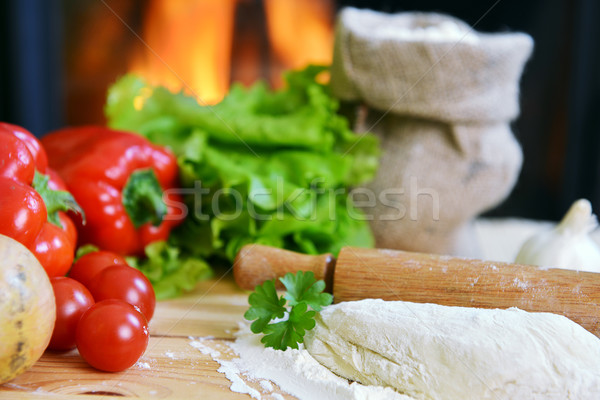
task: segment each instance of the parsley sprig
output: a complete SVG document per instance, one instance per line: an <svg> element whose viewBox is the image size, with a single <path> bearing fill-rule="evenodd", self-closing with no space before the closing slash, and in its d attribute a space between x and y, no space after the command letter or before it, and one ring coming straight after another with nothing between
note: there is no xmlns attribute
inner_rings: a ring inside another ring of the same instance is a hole
<svg viewBox="0 0 600 400"><path fill-rule="evenodd" d="M313 272L306 272L300 271L295 274L287 273L284 277L279 279L286 288L286 293L280 297L275 288L275 280L269 280L256 287L254 292L250 294L248 301L251 306L244 315L247 320L254 321L251 325L252 333L265 333L261 341L267 347L271 347L275 349L284 350L288 347L298 350L298 343L303 343L305 332L315 327L314 315L324 307L332 303L332 295L323 292L326 283L322 280L316 281ZM278 322L271 322L273 319L283 319Z"/></svg>

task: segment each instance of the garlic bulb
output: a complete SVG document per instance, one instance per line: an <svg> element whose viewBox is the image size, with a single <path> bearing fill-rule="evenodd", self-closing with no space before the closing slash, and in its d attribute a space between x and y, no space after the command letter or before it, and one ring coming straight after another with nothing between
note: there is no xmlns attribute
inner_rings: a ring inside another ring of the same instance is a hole
<svg viewBox="0 0 600 400"><path fill-rule="evenodd" d="M600 272L600 247L593 241L589 235L598 225L596 217L592 212L591 203L585 199L580 199L575 202L561 221L554 229L534 235L523 244L516 258L516 263L548 267L552 267L594 272Z"/></svg>

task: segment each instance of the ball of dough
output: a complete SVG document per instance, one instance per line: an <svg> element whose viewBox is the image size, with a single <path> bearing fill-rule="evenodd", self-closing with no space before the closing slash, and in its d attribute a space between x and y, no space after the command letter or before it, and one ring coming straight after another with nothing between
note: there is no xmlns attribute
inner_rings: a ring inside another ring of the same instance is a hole
<svg viewBox="0 0 600 400"><path fill-rule="evenodd" d="M341 303L328 307L318 314L316 327L308 333L305 342L306 348L315 359L338 375L368 385L388 386L417 399L472 400L527 399L600 399L600 339L563 316L547 313L530 313L515 308L506 310L467 308L370 299L361 301Z"/></svg>

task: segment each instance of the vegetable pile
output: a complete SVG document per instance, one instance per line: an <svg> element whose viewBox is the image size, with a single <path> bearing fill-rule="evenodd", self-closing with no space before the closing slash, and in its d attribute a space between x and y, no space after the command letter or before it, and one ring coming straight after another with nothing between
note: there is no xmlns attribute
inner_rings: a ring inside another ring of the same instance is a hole
<svg viewBox="0 0 600 400"><path fill-rule="evenodd" d="M174 156L168 149L155 145L135 134L111 130L100 126L88 126L62 129L45 135L41 141L49 156L49 165L60 175L86 215L86 224L78 223L80 238L79 244L93 244L103 249L123 255L140 255L147 244L159 240L166 240L172 227L183 220L175 215L176 209L168 207L163 200L163 192L177 186L177 167Z"/></svg>
<svg viewBox="0 0 600 400"><path fill-rule="evenodd" d="M89 364L98 369L112 372L127 369L139 359L147 347L149 338L148 324L154 313L156 298L151 284L142 272L127 265L125 259L118 254L105 251L94 251L81 256L74 264L68 277L55 277L51 279L56 299L56 321L49 348L55 350L69 350L76 347L81 355Z"/></svg>
<svg viewBox="0 0 600 400"><path fill-rule="evenodd" d="M90 126L64 129L45 135L41 142L21 127L0 122L0 251L10 266L0 270L0 319L0 344L0 383L17 375L37 360L46 346L57 351L76 348L88 364L105 371L120 371L133 365L148 346L148 324L154 313L156 298L174 297L212 274L205 259L231 261L242 246L253 242L309 253L337 253L342 246L373 246L373 238L363 214L351 203L350 188L372 179L377 166L378 144L373 135L354 135L345 118L337 114L338 104L318 78L325 68L310 67L287 74L287 88L272 92L261 82L247 89L237 84L223 101L214 107L199 106L195 98L153 86L133 75L124 76L109 91L106 108L110 128ZM314 313L333 300L310 272L281 278L289 293L278 298L273 281L264 283L250 298L251 307L245 317L254 320L252 331L265 334L262 342L275 349L297 348L307 330L314 328ZM39 263L47 273L39 275ZM27 265L13 263L17 258Z"/></svg>
<svg viewBox="0 0 600 400"><path fill-rule="evenodd" d="M295 274L289 273L278 280L287 288L284 296L278 296L275 286L275 280L269 280L256 287L254 292L250 294L248 301L251 306L244 316L247 320L255 320L251 325L252 332L257 334L264 333L261 341L267 347L271 347L275 349L284 350L288 347L298 349L298 344L303 343L305 332L314 328L316 323L314 319L316 312L321 311L322 307L332 304L332 295L323 292L326 285L323 280L316 281L312 271L305 272L300 271ZM277 322L271 322L276 319L280 320Z"/></svg>
<svg viewBox="0 0 600 400"><path fill-rule="evenodd" d="M170 229L182 219L173 217L173 211L163 201L163 189L176 185L177 167L173 155L166 149L153 145L139 135L112 131L105 128L74 128L47 136L46 148L29 132L18 126L0 123L0 250L3 262L0 272L0 382L11 379L34 363L45 349L68 350L76 347L89 364L101 370L116 371L131 367L144 352L148 343L148 322L153 316L156 299L152 285L142 272L128 265L124 257L114 252L98 251L81 256L73 265L76 243L91 243L125 254L140 254L146 245L167 239ZM59 170L48 168L47 149L50 156L50 164ZM87 220L78 202L84 205Z"/></svg>
<svg viewBox="0 0 600 400"><path fill-rule="evenodd" d="M29 132L20 127L5 123L0 123L0 194L0 233L16 240L33 252L50 277L67 274L73 260L77 239L77 235L73 223L64 212L70 210L79 211L79 208L70 194L64 190L64 184L54 171L48 168L47 156L39 141Z"/></svg>
<svg viewBox="0 0 600 400"><path fill-rule="evenodd" d="M235 84L223 102L211 107L200 106L195 98L180 93L174 94L162 87L153 87L136 75L126 75L110 88L105 111L110 127L141 133L153 142L170 147L177 156L181 182L187 189L186 202L189 213L184 223L174 231L169 243L186 254L202 257L214 256L232 260L243 244L259 243L312 254L331 252L336 254L343 245L370 247L374 244L371 233L360 211L347 201L348 188L373 178L377 165L378 143L373 135L356 135L349 129L347 119L337 114L338 102L329 94L327 86L317 83L317 77L325 69L313 66L301 71L290 72L286 77L287 87L279 91L269 91L262 82L248 88Z"/></svg>

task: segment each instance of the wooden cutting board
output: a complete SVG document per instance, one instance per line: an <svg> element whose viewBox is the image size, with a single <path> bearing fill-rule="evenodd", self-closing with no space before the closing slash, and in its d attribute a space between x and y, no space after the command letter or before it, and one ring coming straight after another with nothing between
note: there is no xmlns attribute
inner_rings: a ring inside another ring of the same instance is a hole
<svg viewBox="0 0 600 400"><path fill-rule="evenodd" d="M247 294L238 288L229 274L222 278L218 277L200 284L195 291L177 299L159 302L150 325L151 336L148 349L136 365L121 373L107 373L98 371L88 366L79 356L76 350L66 353L56 353L46 352L30 370L11 381L0 386L0 399L6 400L19 399L76 399L80 400L121 399L141 398L146 400L157 399L250 399L249 395L241 394L230 391L231 382L222 374L217 371L220 364L190 345L192 338L202 338L204 345L222 350L227 342L234 340L233 335L247 308ZM265 393L257 383L247 382L253 388L264 394L262 399L275 399L272 394ZM278 390L274 390L288 400L294 398Z"/></svg>

